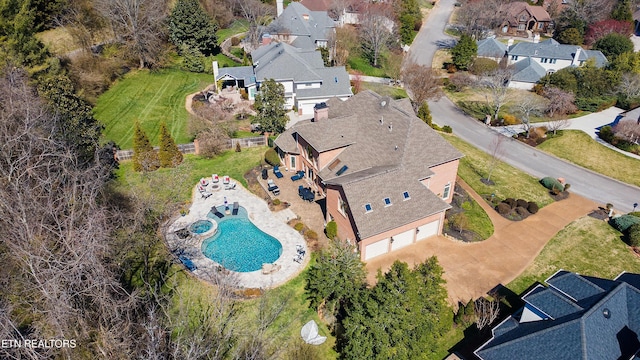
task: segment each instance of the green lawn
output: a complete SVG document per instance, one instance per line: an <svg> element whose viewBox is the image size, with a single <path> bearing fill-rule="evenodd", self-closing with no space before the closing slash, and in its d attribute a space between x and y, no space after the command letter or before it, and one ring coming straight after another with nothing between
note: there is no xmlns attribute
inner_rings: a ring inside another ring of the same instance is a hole
<svg viewBox="0 0 640 360"><path fill-rule="evenodd" d="M469 207L465 209L465 214L469 221L469 225L466 229L477 233L484 240L488 238L493 234L494 230L493 224L491 220L485 211L475 200L471 199Z"/></svg>
<svg viewBox="0 0 640 360"><path fill-rule="evenodd" d="M538 148L566 160L599 173L636 186L640 186L640 160L635 159L608 148L600 144L584 132L577 130L565 130L560 132L561 136L556 136L545 141ZM572 179L566 179L570 182Z"/></svg>
<svg viewBox="0 0 640 360"><path fill-rule="evenodd" d="M245 20L236 20L228 27L223 29L219 29L216 34L218 40L218 44L220 44L225 40L237 34L245 32L248 30L248 22Z"/></svg>
<svg viewBox="0 0 640 360"><path fill-rule="evenodd" d="M243 175L252 168L260 164L264 157L266 147L243 148L239 154L233 150L229 150L214 158L209 159L193 155L185 155L185 160L179 167L171 169L162 169L146 174L133 172L131 161L122 161L116 173L118 184L126 190L135 189L139 191L151 191L162 196L172 196L176 201L187 202L191 200L192 192L199 179L203 177L210 177L214 172L221 176L228 175L247 186ZM147 186L150 182L154 186ZM172 201L168 197L166 201Z"/></svg>
<svg viewBox="0 0 640 360"><path fill-rule="evenodd" d="M99 97L94 109L95 117L105 125L104 138L115 141L122 149L131 149L134 124L138 121L151 140L152 144L157 145L159 130L159 125L163 120L177 143L187 143L192 140L188 135L186 129L188 114L185 108L185 97L204 88L213 82L212 75L194 73L173 69L168 69L157 71L135 71L128 74L122 79L117 81L109 90Z"/></svg>
<svg viewBox="0 0 640 360"><path fill-rule="evenodd" d="M388 96L394 99L398 99L407 98L408 96L405 89L397 87L389 86L384 84L367 82L362 82L361 86L363 90L371 90L377 93L382 96Z"/></svg>
<svg viewBox="0 0 640 360"><path fill-rule="evenodd" d="M353 56L348 58L348 65L350 69L360 71L364 75L368 76L381 77L389 77L385 74L385 70L382 68L377 68L371 65L368 60L362 57L357 57ZM380 64L383 60L382 57L378 58Z"/></svg>
<svg viewBox="0 0 640 360"><path fill-rule="evenodd" d="M606 222L586 216L571 223L552 238L532 264L518 277L506 286L518 295L536 281L542 281L560 269L576 272L585 275L594 276L611 279L623 271L640 272L640 260L621 239L621 234L610 226Z"/></svg>
<svg viewBox="0 0 640 360"><path fill-rule="evenodd" d="M455 136L443 134L445 138L465 155L460 161L458 175L480 195L489 195L493 193L498 199L513 198L517 199L520 198L530 201L534 201L541 207L553 202L546 189L540 184L537 179L503 162L499 162L496 166L490 179L495 182L495 185L491 186L485 184L479 180L487 176L491 156L467 143Z"/></svg>

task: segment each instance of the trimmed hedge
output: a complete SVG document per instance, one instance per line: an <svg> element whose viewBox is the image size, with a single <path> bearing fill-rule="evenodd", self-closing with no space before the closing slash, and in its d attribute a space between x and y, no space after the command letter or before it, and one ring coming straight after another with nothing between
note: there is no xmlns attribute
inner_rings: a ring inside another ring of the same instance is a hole
<svg viewBox="0 0 640 360"><path fill-rule="evenodd" d="M636 224L640 224L640 218L635 216L629 215L624 215L610 219L610 225L620 232L625 233L632 225Z"/></svg>
<svg viewBox="0 0 640 360"><path fill-rule="evenodd" d="M530 214L527 210L526 208L522 207L516 207L515 210L516 213L523 219L529 216Z"/></svg>
<svg viewBox="0 0 640 360"><path fill-rule="evenodd" d="M270 148L265 153L265 154L264 158L267 163L273 166L277 166L280 165L280 158L275 150L276 149Z"/></svg>
<svg viewBox="0 0 640 360"><path fill-rule="evenodd" d="M511 198L507 198L502 202L510 206L511 209L515 208L517 203L517 201L515 199Z"/></svg>
<svg viewBox="0 0 640 360"><path fill-rule="evenodd" d="M558 180L552 177L545 177L540 180L541 184L546 188L551 191L555 189L559 191L563 191L564 187Z"/></svg>
<svg viewBox="0 0 640 360"><path fill-rule="evenodd" d="M335 239L337 236L337 224L336 222L332 220L333 221L328 222L326 226L325 231L326 234L329 239Z"/></svg>
<svg viewBox="0 0 640 360"><path fill-rule="evenodd" d="M527 205L527 209L531 214L535 214L539 211L539 207L538 207L537 203L533 202L529 202Z"/></svg>
<svg viewBox="0 0 640 360"><path fill-rule="evenodd" d="M640 223L636 223L636 224L631 225L628 230L628 237L629 245L633 246L635 247L640 246Z"/></svg>
<svg viewBox="0 0 640 360"><path fill-rule="evenodd" d="M509 205L509 204L502 202L496 206L496 211L500 214L504 216L510 213L512 208Z"/></svg>

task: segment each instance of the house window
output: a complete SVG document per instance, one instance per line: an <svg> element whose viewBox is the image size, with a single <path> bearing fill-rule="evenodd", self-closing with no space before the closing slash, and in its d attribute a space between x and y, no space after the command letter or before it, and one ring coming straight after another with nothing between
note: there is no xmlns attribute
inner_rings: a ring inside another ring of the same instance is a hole
<svg viewBox="0 0 640 360"><path fill-rule="evenodd" d="M538 23L538 29L543 29L544 25L544 23Z"/></svg>
<svg viewBox="0 0 640 360"><path fill-rule="evenodd" d="M392 203L390 199L391 198L386 197L388 198L384 198L385 207L393 205L392 204Z"/></svg>
<svg viewBox="0 0 640 360"><path fill-rule="evenodd" d="M338 209L341 214L346 217L347 210L348 206L346 202L345 203L341 197L338 197L338 202L339 206Z"/></svg>
<svg viewBox="0 0 640 360"><path fill-rule="evenodd" d="M552 64L556 64L556 60L558 59L550 59L550 63Z"/></svg>
<svg viewBox="0 0 640 360"><path fill-rule="evenodd" d="M404 200L406 200L410 199L410 196L408 192L406 190L404 193L403 191L403 196Z"/></svg>
<svg viewBox="0 0 640 360"><path fill-rule="evenodd" d="M518 26L518 30L520 31L524 31L525 29L525 24L519 24Z"/></svg>
<svg viewBox="0 0 640 360"><path fill-rule="evenodd" d="M290 168L292 169L296 169L296 157L292 155L291 157L290 155Z"/></svg>
<svg viewBox="0 0 640 360"><path fill-rule="evenodd" d="M511 60L516 61L518 60L518 55L512 55L511 58Z"/></svg>
<svg viewBox="0 0 640 360"><path fill-rule="evenodd" d="M368 203L364 205L365 211L367 213L372 212L372 207L370 203Z"/></svg>
<svg viewBox="0 0 640 360"><path fill-rule="evenodd" d="M547 63L548 61L548 59L546 58L541 58L541 63Z"/></svg>
<svg viewBox="0 0 640 360"><path fill-rule="evenodd" d="M442 197L444 199L448 199L450 194L451 184L452 183L447 183L444 188L444 189Z"/></svg>

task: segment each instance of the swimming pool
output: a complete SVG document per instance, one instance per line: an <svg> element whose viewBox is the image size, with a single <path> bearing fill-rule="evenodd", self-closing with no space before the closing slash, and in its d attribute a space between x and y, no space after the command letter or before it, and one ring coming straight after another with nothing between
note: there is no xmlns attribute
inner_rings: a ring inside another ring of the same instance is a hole
<svg viewBox="0 0 640 360"><path fill-rule="evenodd" d="M248 272L260 270L263 263L274 263L282 255L282 244L276 239L257 228L248 218L246 209L239 207L237 215L226 215L219 219L210 212L208 216L218 222L218 230L215 235L204 240L202 244L202 251L205 256L218 263L230 270L240 272ZM225 206L216 207L220 213L225 214Z"/></svg>

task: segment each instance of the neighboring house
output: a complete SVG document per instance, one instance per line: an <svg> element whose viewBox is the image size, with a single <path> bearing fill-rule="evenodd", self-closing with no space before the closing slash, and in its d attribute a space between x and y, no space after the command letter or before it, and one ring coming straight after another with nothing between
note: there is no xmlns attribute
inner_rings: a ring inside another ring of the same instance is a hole
<svg viewBox="0 0 640 360"><path fill-rule="evenodd" d="M415 115L408 99L393 100L370 91L363 91L345 101L332 99L315 107L314 119L296 123L275 140L275 146L285 167L290 171L304 171L306 183L301 185L309 186L326 199L326 221L333 219L338 225L338 234L341 239L356 242L363 260L368 260L432 236L441 234L446 210L450 208L459 160L463 155Z"/></svg>
<svg viewBox="0 0 640 360"><path fill-rule="evenodd" d="M493 38L478 41L478 56L493 59L499 62L498 55L501 53L508 58L508 63L515 71L509 86L515 88L530 89L545 75L570 66L582 66L588 60L592 59L597 67L601 67L607 64L607 58L599 50L587 50L575 45L560 44L552 38L541 42L519 42L512 45L512 40L506 45Z"/></svg>
<svg viewBox="0 0 640 360"><path fill-rule="evenodd" d="M229 86L234 86L247 92L249 100L254 100L261 82L269 79L273 79L284 86L285 94L285 108L290 109L295 107L300 115L308 115L313 114L313 106L335 97L344 100L352 95L349 77L344 67L325 67L320 52L313 49L301 50L287 44L273 42L255 49L251 54L253 66L235 67L218 69L214 62L214 75L217 82L222 82L222 87Z"/></svg>
<svg viewBox="0 0 640 360"><path fill-rule="evenodd" d="M524 307L492 329L492 338L476 350L475 354L482 360L534 360L595 359L600 360L639 359L640 342L638 336L640 329L640 274L623 273L613 280L591 277L561 270L545 281L549 286L538 285L521 298L525 303Z"/></svg>
<svg viewBox="0 0 640 360"><path fill-rule="evenodd" d="M503 34L520 34L525 33L528 31L539 33L545 33L550 32L553 28L552 18L542 6L534 6L530 5L525 2L513 2L508 4L507 3L506 17L501 26L501 30Z"/></svg>
<svg viewBox="0 0 640 360"><path fill-rule="evenodd" d="M337 14L335 14L335 20L341 28L344 24L352 25L356 25L360 24L362 14L367 11L367 6L388 6L388 4L381 2L370 2L355 0L344 3L344 9ZM330 14L336 11L333 0L302 0L299 2L308 8L308 9L316 11L326 11ZM393 20L385 16L384 23L385 27L390 31L393 31L395 24Z"/></svg>
<svg viewBox="0 0 640 360"><path fill-rule="evenodd" d="M283 9L282 0L277 0L278 17L267 27L271 39L274 40L287 43L299 49L316 49L322 47L330 47L329 40L333 38L335 33L336 22L329 16L327 10L319 11L313 11L307 8L299 2L291 2L287 7Z"/></svg>

